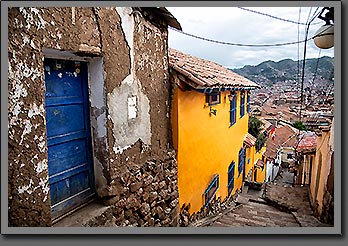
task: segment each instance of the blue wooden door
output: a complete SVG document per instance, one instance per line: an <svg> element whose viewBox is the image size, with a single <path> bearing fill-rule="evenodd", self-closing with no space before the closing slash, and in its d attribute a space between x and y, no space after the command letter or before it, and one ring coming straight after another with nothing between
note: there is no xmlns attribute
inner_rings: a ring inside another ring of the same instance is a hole
<svg viewBox="0 0 348 246"><path fill-rule="evenodd" d="M94 183L90 126L87 81L87 64L83 62L79 62L46 58L44 62L46 91L45 95L46 119L48 151L48 164L51 204L52 217L56 218L81 205L91 199L94 194Z"/></svg>

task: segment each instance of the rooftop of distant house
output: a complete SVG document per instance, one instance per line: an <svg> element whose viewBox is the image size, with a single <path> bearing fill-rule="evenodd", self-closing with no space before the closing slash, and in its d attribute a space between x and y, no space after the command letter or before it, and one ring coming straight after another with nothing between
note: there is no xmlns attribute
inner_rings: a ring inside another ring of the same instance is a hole
<svg viewBox="0 0 348 246"><path fill-rule="evenodd" d="M257 84L242 76L228 69L217 63L207 60L190 55L171 48L169 48L169 63L170 67L185 77L186 79L185 83L196 89L212 88L217 89L222 88L229 89L248 88L252 89L260 87Z"/></svg>
<svg viewBox="0 0 348 246"><path fill-rule="evenodd" d="M316 134L313 132L303 132L299 137L299 141L296 148L298 151L305 152L315 151L316 150L317 138Z"/></svg>
<svg viewBox="0 0 348 246"><path fill-rule="evenodd" d="M247 145L245 146L249 148L255 145L256 141L256 138L249 133L247 133L244 138L244 144Z"/></svg>
<svg viewBox="0 0 348 246"><path fill-rule="evenodd" d="M267 140L267 147L266 151L264 155L269 158L275 158L277 154L277 149L281 147L294 147L296 144L297 136L299 132L297 129L287 124L283 123L279 123L276 127L275 130L274 135L275 133L274 139L270 136Z"/></svg>

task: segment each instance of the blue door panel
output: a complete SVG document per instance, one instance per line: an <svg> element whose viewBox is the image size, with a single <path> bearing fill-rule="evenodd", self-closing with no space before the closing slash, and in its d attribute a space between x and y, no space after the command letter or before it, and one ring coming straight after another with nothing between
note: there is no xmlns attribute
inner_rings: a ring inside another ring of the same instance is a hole
<svg viewBox="0 0 348 246"><path fill-rule="evenodd" d="M51 203L54 204L55 204L69 197L70 194L69 187L68 179L67 179L54 183L50 184L51 199Z"/></svg>
<svg viewBox="0 0 348 246"><path fill-rule="evenodd" d="M82 172L75 175L70 179L71 193L72 195L77 193L88 188L89 186L89 177L88 172L84 171L86 172Z"/></svg>
<svg viewBox="0 0 348 246"><path fill-rule="evenodd" d="M75 195L80 192L85 190L88 189L89 185L89 176L88 171L83 171L85 172L82 172L67 178L65 178L60 181L50 184L51 194L51 201L54 205L55 204L66 199Z"/></svg>
<svg viewBox="0 0 348 246"><path fill-rule="evenodd" d="M84 116L83 105L64 105L62 106L56 106L50 107L52 106L46 108L46 120L47 128L51 130L48 133L48 138L54 136L63 135L68 133L80 131L85 130L84 123L85 121Z"/></svg>
<svg viewBox="0 0 348 246"><path fill-rule="evenodd" d="M54 145L59 144L63 142L74 141L72 140L80 139L84 138L86 134L86 131L79 131L77 132L72 132L62 135L54 136L47 139L48 141L48 145L49 147Z"/></svg>
<svg viewBox="0 0 348 246"><path fill-rule="evenodd" d="M73 168L65 170L61 172L50 176L49 179L50 184L52 184L60 181L61 180L67 179L71 177L72 176L85 171L88 171L89 167L88 163L83 163L85 164L82 164Z"/></svg>
<svg viewBox="0 0 348 246"><path fill-rule="evenodd" d="M64 105L75 104L83 104L83 98L73 96L75 97L52 97L46 98L46 106Z"/></svg>
<svg viewBox="0 0 348 246"><path fill-rule="evenodd" d="M85 149L86 149L86 143L85 139L76 139L78 140L71 141L61 144L54 145L50 147L48 153L48 158L50 159L50 163L49 176L54 175L62 172L69 169L79 166L79 165L87 163L87 157Z"/></svg>
<svg viewBox="0 0 348 246"><path fill-rule="evenodd" d="M48 149L48 166L51 201L51 210L53 219L58 217L91 199L95 192L94 183L90 126L88 97L87 80L87 64L82 62L67 61L54 59L44 59L46 93L45 94L46 122Z"/></svg>
<svg viewBox="0 0 348 246"><path fill-rule="evenodd" d="M46 97L61 97L76 96L81 97L82 95L82 85L80 82L81 76L77 74L77 77L67 76L68 72L56 71L52 71L51 68L50 69L50 74L46 74L49 75L48 80L47 78ZM72 67L71 69L67 68L65 69L72 70ZM59 76L57 75L62 74Z"/></svg>

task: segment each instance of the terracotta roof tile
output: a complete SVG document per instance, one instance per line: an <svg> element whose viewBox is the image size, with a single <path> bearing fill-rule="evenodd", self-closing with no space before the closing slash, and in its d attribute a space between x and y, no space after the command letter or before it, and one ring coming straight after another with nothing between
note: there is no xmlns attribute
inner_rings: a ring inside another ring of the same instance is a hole
<svg viewBox="0 0 348 246"><path fill-rule="evenodd" d="M317 137L315 133L313 132L306 132L299 136L299 142L296 149L299 151L315 151L317 143Z"/></svg>
<svg viewBox="0 0 348 246"><path fill-rule="evenodd" d="M279 124L275 129L275 133L274 141L271 136L267 139L266 146L267 146L266 151L264 155L269 158L275 158L277 153L277 149L280 147L294 147L296 144L296 138L298 131L298 130L288 125L283 125Z"/></svg>
<svg viewBox="0 0 348 246"><path fill-rule="evenodd" d="M244 138L244 142L248 148L254 146L256 142L256 138L249 133L247 133Z"/></svg>
<svg viewBox="0 0 348 246"><path fill-rule="evenodd" d="M211 61L196 57L186 54L171 48L169 48L169 64L173 69L187 77L191 80L196 84L195 88L220 87L239 87L254 88L259 87L257 84L242 76L226 68L221 65Z"/></svg>

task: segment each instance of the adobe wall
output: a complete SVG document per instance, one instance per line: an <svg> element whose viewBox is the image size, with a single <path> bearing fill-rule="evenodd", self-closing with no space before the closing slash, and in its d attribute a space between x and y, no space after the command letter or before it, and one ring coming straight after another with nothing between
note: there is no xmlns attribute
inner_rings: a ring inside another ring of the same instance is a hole
<svg viewBox="0 0 348 246"><path fill-rule="evenodd" d="M310 200L314 215L323 222L329 224L334 224L334 122L333 120L330 131L322 131L320 136L318 136L316 155L314 159L311 179L310 190ZM319 167L320 156L321 154L321 169L318 171ZM319 181L316 179L319 178Z"/></svg>
<svg viewBox="0 0 348 246"><path fill-rule="evenodd" d="M167 46L167 30L158 28L144 20L139 13L134 13L131 8L74 8L9 8L8 13L9 40L8 55L9 68L8 73L8 125L9 131L8 144L9 226L51 226L46 133L45 108L45 88L43 64L44 57L68 58L86 60L89 66L90 107L93 145L94 167L97 194L116 204L115 209L125 211L132 210L128 217L134 217L139 208L126 205L131 201L121 202L122 198L130 198L159 207L164 211L174 211L177 206L176 161L171 147L169 130L170 90L168 79ZM162 194L165 199L158 198L158 204L149 203L147 195L139 194L139 190L135 191L134 186L140 188L143 184L134 184L140 172L142 181L151 174L153 178L150 182L153 188L143 189L147 192L158 192L166 190L168 194ZM165 222L157 222L163 225L173 224L175 213ZM149 161L156 163L156 168L146 169ZM146 208L141 216L146 217L150 212ZM153 221L159 220L159 215Z"/></svg>

